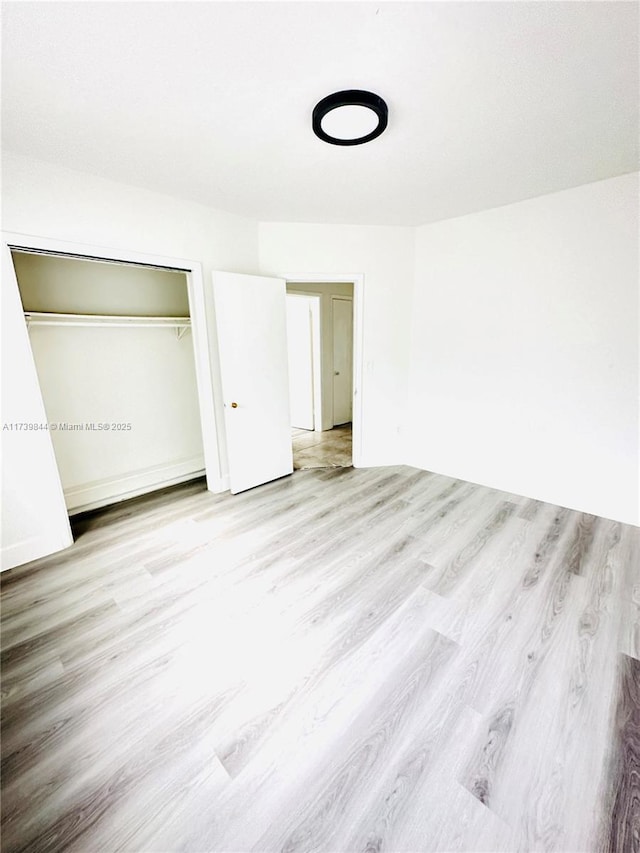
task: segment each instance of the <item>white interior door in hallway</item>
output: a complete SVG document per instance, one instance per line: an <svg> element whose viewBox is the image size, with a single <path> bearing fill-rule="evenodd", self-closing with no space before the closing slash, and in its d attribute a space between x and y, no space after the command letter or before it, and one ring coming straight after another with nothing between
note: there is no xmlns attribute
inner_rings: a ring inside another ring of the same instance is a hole
<svg viewBox="0 0 640 853"><path fill-rule="evenodd" d="M286 316L286 285L284 279L222 272L213 272L213 282L226 433L230 488L234 494L293 473L289 395Z"/></svg>
<svg viewBox="0 0 640 853"><path fill-rule="evenodd" d="M353 304L351 299L332 297L333 349L333 425L337 426L352 421L353 375Z"/></svg>
<svg viewBox="0 0 640 853"><path fill-rule="evenodd" d="M287 336L291 422L293 428L309 430L321 430L321 363L320 296L291 293L286 294L287 319Z"/></svg>

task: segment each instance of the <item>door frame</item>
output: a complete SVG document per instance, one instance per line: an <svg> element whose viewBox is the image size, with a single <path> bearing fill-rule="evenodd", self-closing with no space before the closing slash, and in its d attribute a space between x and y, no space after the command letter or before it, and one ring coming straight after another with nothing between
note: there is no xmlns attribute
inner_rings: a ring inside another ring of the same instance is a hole
<svg viewBox="0 0 640 853"><path fill-rule="evenodd" d="M364 312L364 274L346 273L342 275L330 274L316 274L287 272L278 275L289 284L320 284L351 283L353 287L353 381L352 392L353 398L352 445L352 461L353 467L362 467L363 399L363 378L364 328L363 324Z"/></svg>
<svg viewBox="0 0 640 853"><path fill-rule="evenodd" d="M1 236L4 249L34 253L71 256L86 260L138 265L183 272L186 277L194 356L198 402L204 454L207 489L216 493L224 491L227 487L223 478L216 421L211 358L211 342L206 310L205 289L201 263L195 260L141 252L129 249L103 246L53 238L3 231Z"/></svg>

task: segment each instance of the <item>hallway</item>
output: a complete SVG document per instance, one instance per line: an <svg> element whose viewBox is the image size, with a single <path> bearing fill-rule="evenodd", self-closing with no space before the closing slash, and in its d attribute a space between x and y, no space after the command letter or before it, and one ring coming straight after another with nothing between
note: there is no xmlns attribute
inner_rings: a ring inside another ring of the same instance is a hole
<svg viewBox="0 0 640 853"><path fill-rule="evenodd" d="M323 432L318 432L295 428L292 429L294 470L314 468L345 467L352 467L352 424L348 423Z"/></svg>

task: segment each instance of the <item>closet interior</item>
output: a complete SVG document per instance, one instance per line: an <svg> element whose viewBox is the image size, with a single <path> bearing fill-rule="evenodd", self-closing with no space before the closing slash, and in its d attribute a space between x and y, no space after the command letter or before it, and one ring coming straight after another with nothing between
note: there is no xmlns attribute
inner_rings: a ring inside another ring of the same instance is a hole
<svg viewBox="0 0 640 853"><path fill-rule="evenodd" d="M186 273L137 265L12 250L12 254L35 363L67 508L71 515L201 476L205 470Z"/></svg>

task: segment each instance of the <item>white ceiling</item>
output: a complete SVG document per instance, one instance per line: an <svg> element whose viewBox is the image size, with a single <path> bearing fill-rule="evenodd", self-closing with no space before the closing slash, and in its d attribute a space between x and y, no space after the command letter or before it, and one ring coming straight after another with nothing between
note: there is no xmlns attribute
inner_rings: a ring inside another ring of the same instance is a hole
<svg viewBox="0 0 640 853"><path fill-rule="evenodd" d="M234 2L10 2L3 6L3 142L7 149L263 220L419 225L633 171L638 168L638 4L623 2ZM345 87L370 89L384 97L389 107L389 128L379 139L360 147L327 146L311 133L311 112L318 99Z"/></svg>

